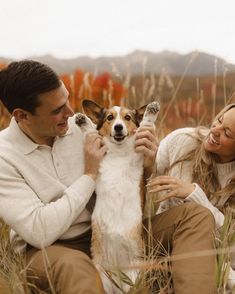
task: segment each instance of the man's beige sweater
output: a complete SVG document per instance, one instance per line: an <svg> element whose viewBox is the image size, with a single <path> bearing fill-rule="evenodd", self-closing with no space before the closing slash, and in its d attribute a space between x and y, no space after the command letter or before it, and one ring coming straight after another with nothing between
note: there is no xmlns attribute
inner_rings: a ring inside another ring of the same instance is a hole
<svg viewBox="0 0 235 294"><path fill-rule="evenodd" d="M84 140L80 129L75 125L73 117L69 119L69 129L65 136L56 137L53 146L41 145L36 144L32 141L22 132L13 117L10 123L9 127L0 132L0 216L12 229L21 238L26 242L37 248L48 246L58 239L71 239L87 231L90 227L90 213L87 207L88 202L95 188L95 183L92 178L84 174L84 163L83 148Z"/></svg>

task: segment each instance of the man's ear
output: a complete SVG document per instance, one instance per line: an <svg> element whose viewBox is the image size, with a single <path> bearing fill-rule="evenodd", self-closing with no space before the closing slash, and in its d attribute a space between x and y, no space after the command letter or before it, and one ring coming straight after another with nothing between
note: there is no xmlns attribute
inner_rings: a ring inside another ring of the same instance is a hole
<svg viewBox="0 0 235 294"><path fill-rule="evenodd" d="M12 114L17 122L21 122L27 120L28 120L28 112L20 108L17 108L13 110Z"/></svg>
<svg viewBox="0 0 235 294"><path fill-rule="evenodd" d="M135 109L135 117L137 126L139 126L139 125L143 118L144 113L148 104L145 105L140 107L141 108Z"/></svg>
<svg viewBox="0 0 235 294"><path fill-rule="evenodd" d="M85 114L91 119L94 124L98 125L100 121L102 121L103 116L104 118L105 109L104 107L99 105L93 101L91 100L86 99L82 101L82 107Z"/></svg>

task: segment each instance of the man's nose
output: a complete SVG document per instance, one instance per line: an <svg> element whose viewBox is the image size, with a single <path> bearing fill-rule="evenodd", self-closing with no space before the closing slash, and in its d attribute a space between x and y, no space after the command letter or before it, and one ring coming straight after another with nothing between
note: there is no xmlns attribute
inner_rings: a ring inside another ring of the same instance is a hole
<svg viewBox="0 0 235 294"><path fill-rule="evenodd" d="M74 112L69 104L68 106L67 104L64 115L67 117L70 117L74 115Z"/></svg>

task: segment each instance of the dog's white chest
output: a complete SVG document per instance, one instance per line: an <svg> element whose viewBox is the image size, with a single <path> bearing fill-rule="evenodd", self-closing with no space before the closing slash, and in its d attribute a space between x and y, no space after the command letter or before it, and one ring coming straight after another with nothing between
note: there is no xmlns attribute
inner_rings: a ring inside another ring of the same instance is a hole
<svg viewBox="0 0 235 294"><path fill-rule="evenodd" d="M137 223L138 224L142 217L140 193L140 182L143 171L143 157L133 151L125 156L117 156L117 154L111 153L106 155L101 164L100 169L100 174L97 181L96 190L97 197L96 204L92 217L93 221L98 222L106 232L110 229L110 231L116 230L122 232Z"/></svg>

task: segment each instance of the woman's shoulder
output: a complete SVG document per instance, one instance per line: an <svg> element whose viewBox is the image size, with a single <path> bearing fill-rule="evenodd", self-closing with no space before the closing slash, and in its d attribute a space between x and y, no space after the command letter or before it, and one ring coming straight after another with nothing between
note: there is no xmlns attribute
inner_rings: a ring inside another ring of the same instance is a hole
<svg viewBox="0 0 235 294"><path fill-rule="evenodd" d="M188 128L181 128L174 130L167 135L163 140L172 141L183 140L181 139L189 140L193 140L193 136L195 133L196 129L191 127L186 127Z"/></svg>
<svg viewBox="0 0 235 294"><path fill-rule="evenodd" d="M177 157L185 153L185 152L189 152L194 149L198 146L198 141L196 138L196 129L194 128L181 128L173 131L166 136L160 143L159 149L162 150L168 150L169 154L173 154Z"/></svg>

